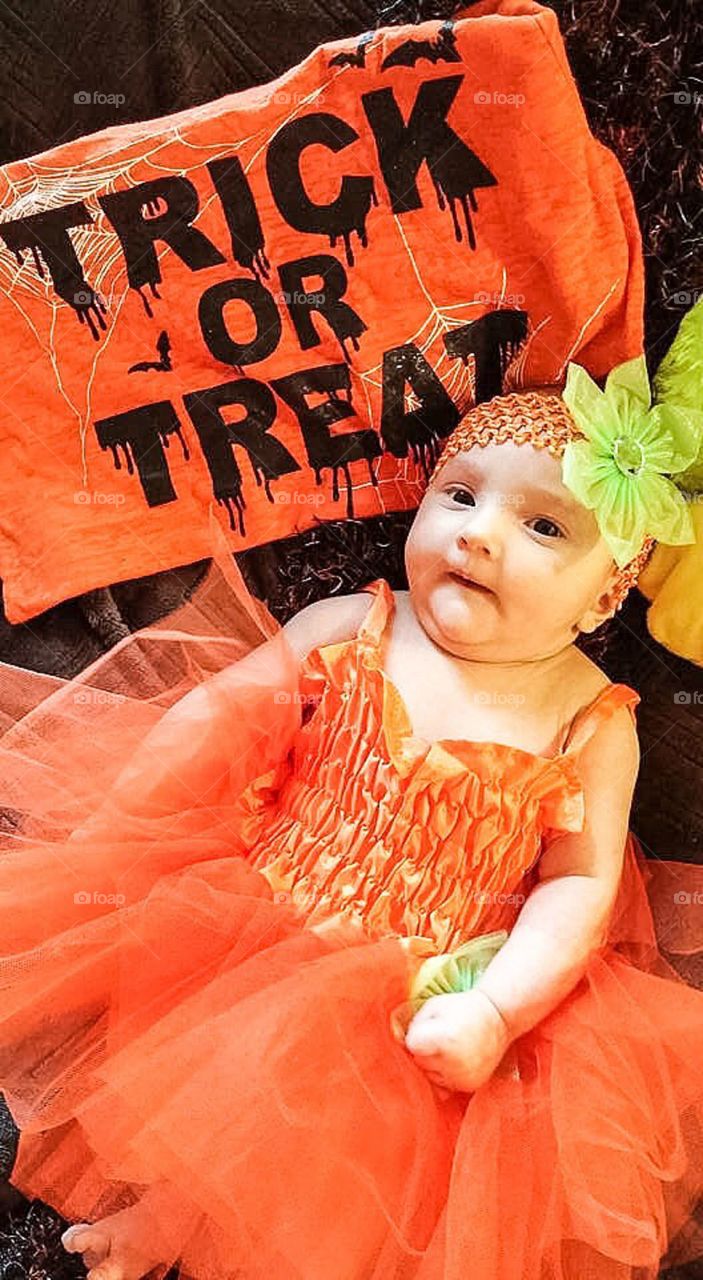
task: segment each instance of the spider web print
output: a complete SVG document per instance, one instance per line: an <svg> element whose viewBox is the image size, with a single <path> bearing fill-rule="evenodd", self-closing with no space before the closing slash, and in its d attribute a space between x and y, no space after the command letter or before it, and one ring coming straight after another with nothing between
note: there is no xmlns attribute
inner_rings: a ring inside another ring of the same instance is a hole
<svg viewBox="0 0 703 1280"><path fill-rule="evenodd" d="M413 343L440 379L453 402L463 411L475 403L475 360L471 355L466 362L448 356L443 339L446 334L465 326L474 307L482 315L487 305L482 297L467 302L439 304L434 301L422 279L420 268L412 251L400 219L396 215L395 224L429 308L427 316L416 332L408 335L407 341ZM388 508L384 507L384 512L397 510L412 485L417 486L417 503L421 500L425 488L424 477L418 475L418 461L414 458L402 463L403 470L398 478L397 501ZM367 391L367 383L381 390L381 362L367 370L357 372L367 398L369 416L371 420L371 406ZM519 355L502 361L502 372L507 381L513 370L524 366L524 350L528 343L521 343ZM495 299L495 309L504 309L507 290L507 270L503 266L501 274L501 288L490 296ZM407 388L404 397L404 410L408 413L421 409L421 402L412 388Z"/></svg>

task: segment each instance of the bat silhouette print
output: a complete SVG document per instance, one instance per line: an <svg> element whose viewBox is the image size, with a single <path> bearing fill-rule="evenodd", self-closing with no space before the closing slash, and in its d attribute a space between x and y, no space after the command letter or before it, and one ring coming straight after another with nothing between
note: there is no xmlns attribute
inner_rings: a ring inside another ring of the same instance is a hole
<svg viewBox="0 0 703 1280"><path fill-rule="evenodd" d="M365 67L366 50L367 46L373 38L373 32L369 31L362 34L359 39L355 48L350 50L343 50L336 54L330 59L329 66L350 66Z"/></svg>
<svg viewBox="0 0 703 1280"><path fill-rule="evenodd" d="M159 355L159 361L145 361L139 362L129 367L128 372L147 371L151 370L162 371L171 371L172 367L172 362L170 356L171 346L169 337L167 331L163 330L160 334L156 344L156 348Z"/></svg>
<svg viewBox="0 0 703 1280"><path fill-rule="evenodd" d="M402 43L384 59L381 69L385 70L392 67L401 66L414 67L422 57L435 64L442 61L449 62L461 62L461 57L456 47L456 40L453 21L448 20L441 24L436 40L423 40L411 39Z"/></svg>

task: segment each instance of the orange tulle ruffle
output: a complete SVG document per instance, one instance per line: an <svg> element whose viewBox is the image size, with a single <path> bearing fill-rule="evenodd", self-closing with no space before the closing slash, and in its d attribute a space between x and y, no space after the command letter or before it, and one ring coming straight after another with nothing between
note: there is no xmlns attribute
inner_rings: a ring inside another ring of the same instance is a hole
<svg viewBox="0 0 703 1280"><path fill-rule="evenodd" d="M631 840L608 948L597 953L583 981L546 1020L514 1044L516 1071L498 1072L473 1095L439 1093L394 1034L391 1014L407 997L419 961L395 937L372 938L344 923L318 929L250 863L259 828L239 799L254 778L276 793L302 721L299 666L281 630L251 598L235 566L215 563L206 585L178 613L136 635L71 682L3 668L0 769L0 1087L22 1132L13 1182L75 1221L130 1211L132 1244L146 1253L156 1245L162 1272L176 1261L188 1280L656 1280L663 1255L672 1263L703 1255L694 1209L703 1188L703 995L672 966L677 957L694 968L703 950L695 900L701 872L680 863L649 866Z"/></svg>

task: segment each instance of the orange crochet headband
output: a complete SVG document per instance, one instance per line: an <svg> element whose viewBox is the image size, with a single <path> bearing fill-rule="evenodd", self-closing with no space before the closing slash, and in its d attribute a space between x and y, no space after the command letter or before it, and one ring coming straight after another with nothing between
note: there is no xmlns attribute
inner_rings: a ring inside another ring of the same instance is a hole
<svg viewBox="0 0 703 1280"><path fill-rule="evenodd" d="M511 441L517 444L531 443L535 448L546 448L553 457L561 458L568 443L585 438L560 393L549 389L534 389L529 391L498 396L469 409L447 440L430 477L430 482L450 457L474 447ZM656 540L646 537L640 550L628 564L621 568L616 579L615 593L616 609L620 608L650 556Z"/></svg>

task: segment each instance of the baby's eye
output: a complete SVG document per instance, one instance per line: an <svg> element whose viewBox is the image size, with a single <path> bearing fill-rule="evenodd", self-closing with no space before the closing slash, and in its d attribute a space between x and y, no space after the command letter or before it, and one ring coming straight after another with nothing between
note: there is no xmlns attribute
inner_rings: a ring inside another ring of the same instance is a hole
<svg viewBox="0 0 703 1280"><path fill-rule="evenodd" d="M448 492L459 501L460 505L472 506L475 505L475 497L471 490L464 486L454 485L449 488Z"/></svg>
<svg viewBox="0 0 703 1280"><path fill-rule="evenodd" d="M548 518L544 517L538 517L533 520L531 526L540 535L550 538L561 538L565 536L564 531L555 522Z"/></svg>

